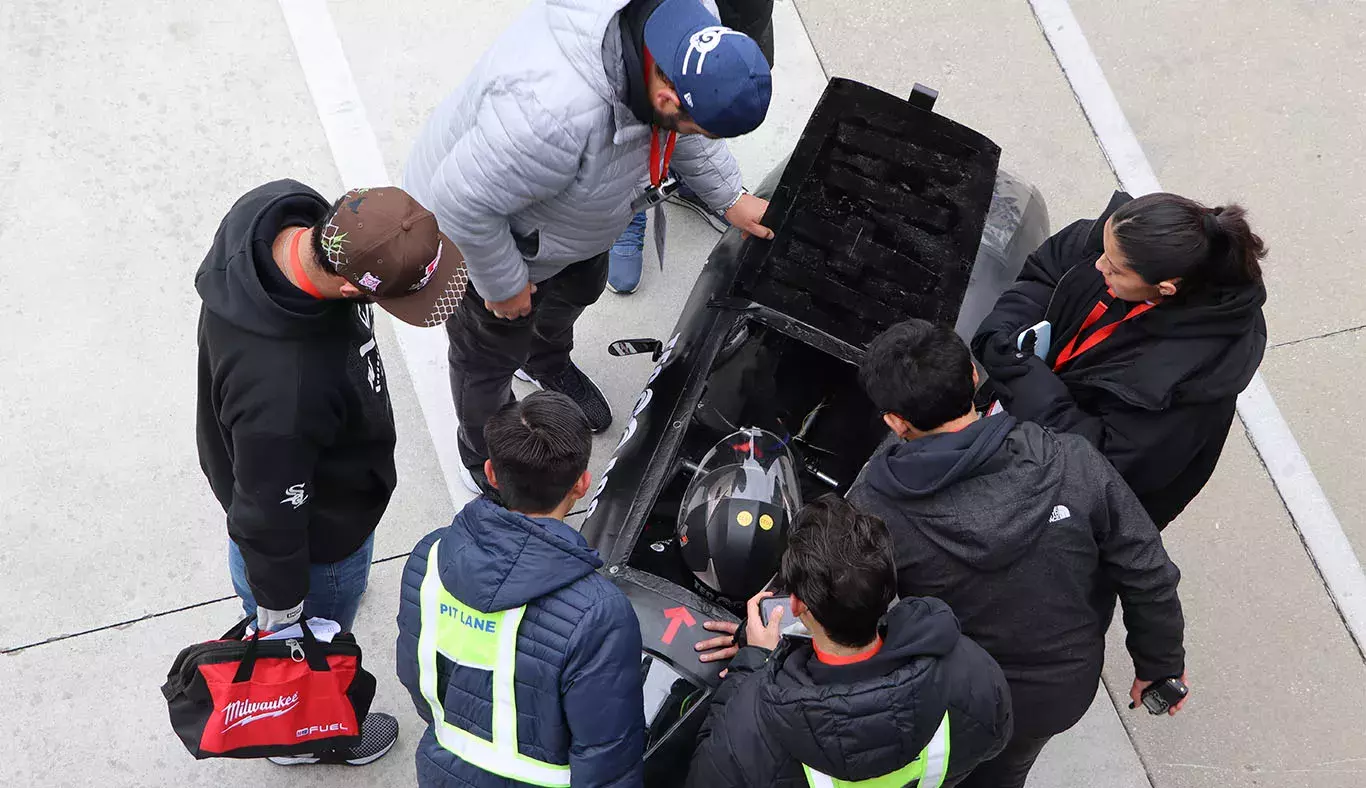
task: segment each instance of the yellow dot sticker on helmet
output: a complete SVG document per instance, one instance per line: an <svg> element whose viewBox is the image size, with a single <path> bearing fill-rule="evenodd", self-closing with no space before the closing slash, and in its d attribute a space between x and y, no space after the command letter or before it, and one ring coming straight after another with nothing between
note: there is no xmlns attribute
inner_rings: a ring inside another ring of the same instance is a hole
<svg viewBox="0 0 1366 788"><path fill-rule="evenodd" d="M737 514L736 519L737 523L742 527L747 527L751 525L753 521L753 514L748 511L742 511Z"/></svg>
<svg viewBox="0 0 1366 788"><path fill-rule="evenodd" d="M769 514L763 514L759 520L759 525L761 529L766 531L772 529L774 525L774 520Z"/></svg>

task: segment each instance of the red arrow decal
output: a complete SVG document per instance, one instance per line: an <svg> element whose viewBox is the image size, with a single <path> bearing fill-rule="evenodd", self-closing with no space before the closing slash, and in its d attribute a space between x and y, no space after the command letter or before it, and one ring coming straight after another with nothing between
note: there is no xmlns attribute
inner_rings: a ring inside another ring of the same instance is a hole
<svg viewBox="0 0 1366 788"><path fill-rule="evenodd" d="M661 638L661 642L667 645L672 643L681 626L693 627L696 623L693 617L685 607L677 607L665 610L664 614L670 621L664 633Z"/></svg>

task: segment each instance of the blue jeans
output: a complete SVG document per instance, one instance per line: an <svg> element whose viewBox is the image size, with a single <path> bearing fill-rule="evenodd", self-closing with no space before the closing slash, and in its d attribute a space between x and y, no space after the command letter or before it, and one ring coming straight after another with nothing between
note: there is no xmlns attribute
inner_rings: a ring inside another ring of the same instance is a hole
<svg viewBox="0 0 1366 788"><path fill-rule="evenodd" d="M303 618L318 617L336 621L345 633L351 631L363 595L368 585L368 576L372 559L374 538L373 533L356 552L341 561L329 564L314 564L310 566L309 589L304 601ZM229 539L229 568L234 589L243 602L243 608L247 617L255 618L257 604L247 582L245 562L236 543Z"/></svg>

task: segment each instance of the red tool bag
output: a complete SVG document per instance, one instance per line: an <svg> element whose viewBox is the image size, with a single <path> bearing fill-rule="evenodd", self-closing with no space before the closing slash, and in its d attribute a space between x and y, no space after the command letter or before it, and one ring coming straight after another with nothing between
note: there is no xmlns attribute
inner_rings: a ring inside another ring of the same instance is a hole
<svg viewBox="0 0 1366 788"><path fill-rule="evenodd" d="M261 640L259 631L249 640L242 640L251 619L245 619L219 639L190 646L179 653L161 690L168 704L171 725L194 758L254 758L303 754L360 744L361 724L367 715L376 687L375 678L361 667L361 649L351 634L339 634L330 642L319 642L305 623L300 621L303 637L284 640Z"/></svg>

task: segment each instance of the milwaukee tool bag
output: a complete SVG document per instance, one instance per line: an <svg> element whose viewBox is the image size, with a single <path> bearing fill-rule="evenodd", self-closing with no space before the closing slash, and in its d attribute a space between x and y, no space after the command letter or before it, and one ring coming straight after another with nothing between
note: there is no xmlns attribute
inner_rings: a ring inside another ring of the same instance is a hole
<svg viewBox="0 0 1366 788"><path fill-rule="evenodd" d="M361 650L352 634L337 634L331 642L319 642L305 622L300 622L303 637L265 641L257 631L251 639L243 641L250 619L245 619L219 639L186 647L176 658L161 690L168 704L171 726L194 758L255 758L304 754L360 744L362 726L377 687L374 677L362 668Z"/></svg>

